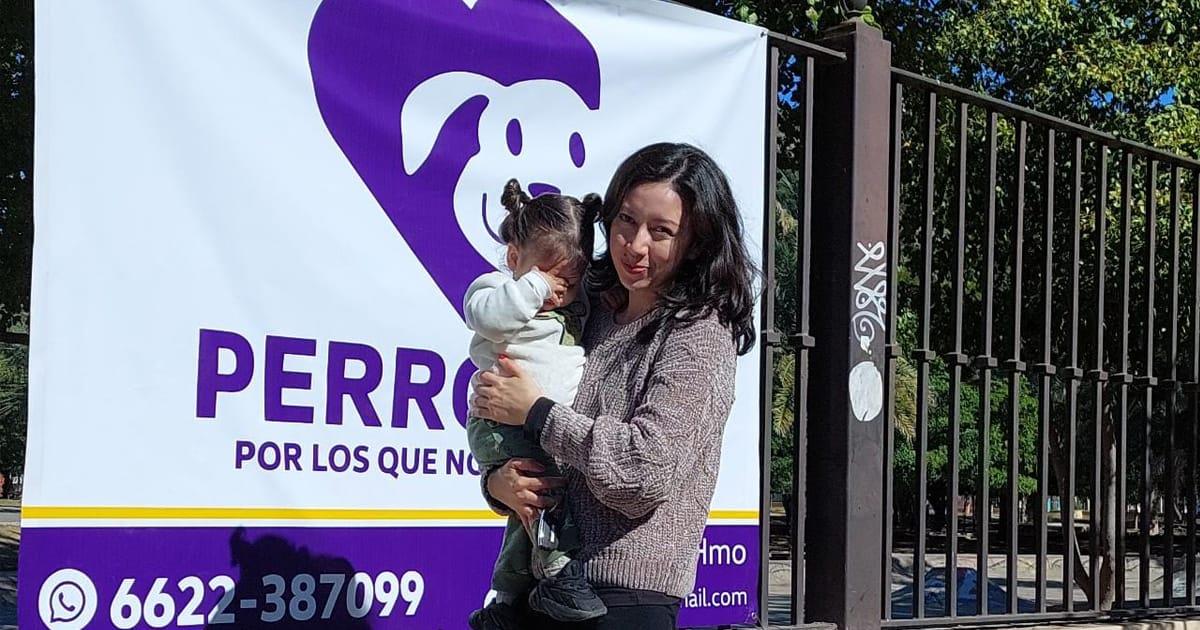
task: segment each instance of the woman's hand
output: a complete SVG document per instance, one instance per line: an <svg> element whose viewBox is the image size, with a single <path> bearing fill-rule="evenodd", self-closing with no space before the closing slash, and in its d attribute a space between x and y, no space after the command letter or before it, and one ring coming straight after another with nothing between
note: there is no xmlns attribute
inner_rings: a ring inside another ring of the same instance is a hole
<svg viewBox="0 0 1200 630"><path fill-rule="evenodd" d="M516 426L524 425L528 414L533 405L542 395L542 390L535 380L521 369L514 361L502 355L497 362L500 373L485 371L479 375L479 384L476 388L471 411L472 416L488 419L504 424Z"/></svg>
<svg viewBox="0 0 1200 630"><path fill-rule="evenodd" d="M551 508L556 504L556 500L543 494L565 485L565 480L561 477L537 477L546 469L534 459L513 458L489 474L487 481L487 492L494 499L507 506L522 522L527 530L531 527L537 510Z"/></svg>

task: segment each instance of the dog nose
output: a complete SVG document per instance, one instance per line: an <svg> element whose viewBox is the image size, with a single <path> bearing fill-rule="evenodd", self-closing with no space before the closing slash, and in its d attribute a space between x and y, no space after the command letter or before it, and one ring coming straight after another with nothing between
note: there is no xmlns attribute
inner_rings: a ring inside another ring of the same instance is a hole
<svg viewBox="0 0 1200 630"><path fill-rule="evenodd" d="M558 194L561 190L557 187L546 183L537 182L529 184L528 188L530 196L535 197L544 193Z"/></svg>

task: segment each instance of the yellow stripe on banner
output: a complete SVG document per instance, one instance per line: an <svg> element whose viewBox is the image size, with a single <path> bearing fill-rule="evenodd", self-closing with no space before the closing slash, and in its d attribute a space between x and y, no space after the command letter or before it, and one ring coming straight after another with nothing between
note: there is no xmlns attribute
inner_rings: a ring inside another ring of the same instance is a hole
<svg viewBox="0 0 1200 630"><path fill-rule="evenodd" d="M714 510L709 513L709 520L757 520L759 517L759 512L756 510Z"/></svg>
<svg viewBox="0 0 1200 630"><path fill-rule="evenodd" d="M502 517L489 510L353 509L331 508L252 508L230 507L101 507L23 506L21 512L24 519L69 520L185 520L344 520L351 521L392 520L396 521L449 520L498 520ZM710 520L758 520L758 511L716 510L710 513Z"/></svg>
<svg viewBox="0 0 1200 630"><path fill-rule="evenodd" d="M92 519L100 520L119 519L175 520L180 519L213 520L496 520L504 518L489 510L403 510L381 509L295 508L177 507L86 507L24 506L21 517L31 519L54 519L69 520Z"/></svg>

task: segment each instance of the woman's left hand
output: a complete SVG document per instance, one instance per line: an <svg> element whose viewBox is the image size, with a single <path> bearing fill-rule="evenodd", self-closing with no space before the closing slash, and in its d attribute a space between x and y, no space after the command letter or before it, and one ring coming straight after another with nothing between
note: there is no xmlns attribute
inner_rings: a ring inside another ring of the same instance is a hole
<svg viewBox="0 0 1200 630"><path fill-rule="evenodd" d="M500 374L489 371L479 374L479 385L475 390L475 397L472 401L471 416L489 419L506 425L519 426L524 425L528 414L533 405L543 394L537 382L508 357L501 357L497 362Z"/></svg>

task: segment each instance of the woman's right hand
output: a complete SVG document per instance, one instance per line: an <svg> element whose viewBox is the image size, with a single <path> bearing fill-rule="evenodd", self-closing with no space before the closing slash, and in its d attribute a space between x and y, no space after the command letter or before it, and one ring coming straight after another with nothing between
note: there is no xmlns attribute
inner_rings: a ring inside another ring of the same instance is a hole
<svg viewBox="0 0 1200 630"><path fill-rule="evenodd" d="M507 506L522 522L528 529L533 523L537 510L552 508L556 503L555 499L545 494L565 485L565 478L559 477L536 476L544 472L545 468L534 459L513 458L489 474L487 482L487 491L492 498Z"/></svg>

